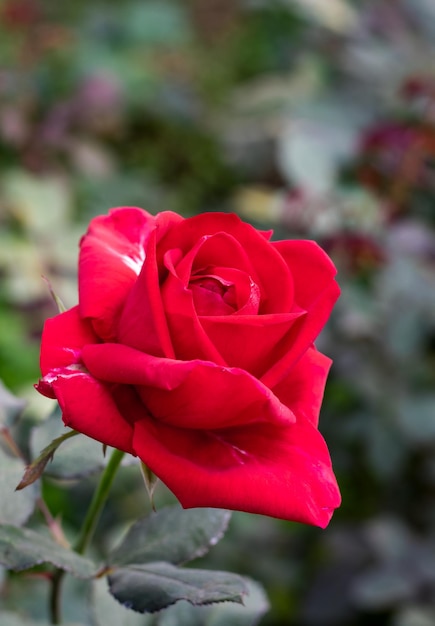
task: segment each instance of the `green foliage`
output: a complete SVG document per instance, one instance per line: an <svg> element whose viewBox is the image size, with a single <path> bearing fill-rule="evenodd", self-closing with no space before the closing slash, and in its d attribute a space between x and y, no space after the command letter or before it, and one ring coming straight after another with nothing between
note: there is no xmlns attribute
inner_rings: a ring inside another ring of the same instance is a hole
<svg viewBox="0 0 435 626"><path fill-rule="evenodd" d="M205 605L217 602L229 601L243 603L243 595L247 592L242 577L227 572L223 572L193 569L181 569L169 563L157 562L144 564L118 568L113 574L109 574L109 585L111 593L121 604L138 612L154 612L165 608L181 600L186 600L194 605Z"/></svg>
<svg viewBox="0 0 435 626"><path fill-rule="evenodd" d="M108 557L108 566L121 566L159 561L163 559L173 564L181 564L204 555L212 545L216 544L222 537L228 525L230 518L230 512L217 509L192 509L184 511L177 506L164 508L149 517L137 521L130 529L122 542Z"/></svg>
<svg viewBox="0 0 435 626"><path fill-rule="evenodd" d="M0 563L10 569L16 571L21 571L45 563L49 563L70 573L79 578L90 578L95 576L97 569L94 563L70 550L66 549L40 533L27 528L19 528L15 526L3 524L0 528Z"/></svg>
<svg viewBox="0 0 435 626"><path fill-rule="evenodd" d="M65 429L59 407L42 423L33 429L30 442L31 451L34 459L28 469L31 473L35 469L35 479L44 471L50 476L60 479L78 479L99 471L105 466L105 458L103 454L103 449L101 444L69 429ZM55 454L56 450L62 444L62 454Z"/></svg>
<svg viewBox="0 0 435 626"><path fill-rule="evenodd" d="M1 503L0 514L0 524L11 524L19 526L25 523L33 512L38 494L38 489L34 486L18 494L14 492L20 480L24 470L24 464L21 459L12 457L4 452L0 449L0 499Z"/></svg>

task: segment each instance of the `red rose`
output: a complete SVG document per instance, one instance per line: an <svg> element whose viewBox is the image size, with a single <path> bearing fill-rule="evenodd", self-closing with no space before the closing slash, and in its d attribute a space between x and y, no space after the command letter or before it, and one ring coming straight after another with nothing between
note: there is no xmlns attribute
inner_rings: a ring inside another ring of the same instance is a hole
<svg viewBox="0 0 435 626"><path fill-rule="evenodd" d="M336 270L326 254L312 241L269 241L269 236L231 214L208 213L187 219L168 211L154 216L139 208L119 208L93 219L81 243L79 266L79 305L46 321L42 339L41 362L42 378L37 387L41 393L58 399L66 425L97 440L137 456L173 491L184 507L210 506L266 514L271 516L325 526L341 500L326 446L316 426L330 361L312 345L327 319L340 291L334 279Z"/></svg>

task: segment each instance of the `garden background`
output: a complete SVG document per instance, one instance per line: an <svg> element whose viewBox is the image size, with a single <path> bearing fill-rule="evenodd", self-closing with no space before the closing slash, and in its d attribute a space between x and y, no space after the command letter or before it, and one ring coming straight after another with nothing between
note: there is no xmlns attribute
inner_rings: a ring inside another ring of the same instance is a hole
<svg viewBox="0 0 435 626"><path fill-rule="evenodd" d="M321 430L328 443L344 501L326 530L235 512L227 536L200 564L245 574L262 583L271 607L260 623L266 626L429 626L435 624L435 3L430 0L146 0L53 2L41 0L0 0L0 377L5 387L0 393L0 416L23 413L15 434L23 443L29 430L39 425L31 445L41 444L52 405L32 389L38 377L39 340L44 319L56 312L44 275L68 307L77 303L77 244L91 217L120 205L138 205L151 211L174 210L186 216L205 211L234 211L260 229L274 228L276 238L310 238L319 241L338 266L342 296L317 346L334 360L321 417ZM146 514L151 509L139 472L127 467L120 473L97 536L97 548L103 552L112 539L105 530ZM44 478L42 490L53 515L60 515L67 536L75 536L97 479L61 481ZM38 578L17 579L1 573L0 608L37 619L47 619ZM91 624L82 589L73 587L68 594L68 614L75 623ZM157 508L174 499L161 485L154 494ZM139 626L145 618L133 616Z"/></svg>

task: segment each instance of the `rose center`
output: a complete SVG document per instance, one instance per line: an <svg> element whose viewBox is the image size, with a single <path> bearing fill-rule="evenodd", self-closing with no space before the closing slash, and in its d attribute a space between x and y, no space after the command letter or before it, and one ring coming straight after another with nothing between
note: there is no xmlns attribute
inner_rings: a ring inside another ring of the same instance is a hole
<svg viewBox="0 0 435 626"><path fill-rule="evenodd" d="M191 278L189 285L193 298L196 310L199 315L229 315L234 313L237 309L236 291L234 284L218 276L206 275Z"/></svg>

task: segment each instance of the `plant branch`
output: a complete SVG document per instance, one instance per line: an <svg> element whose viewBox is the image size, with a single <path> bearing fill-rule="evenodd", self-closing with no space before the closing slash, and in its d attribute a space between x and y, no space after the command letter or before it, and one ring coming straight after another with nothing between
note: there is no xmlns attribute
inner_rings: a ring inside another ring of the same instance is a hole
<svg viewBox="0 0 435 626"><path fill-rule="evenodd" d="M84 554L93 536L118 468L124 455L122 451L115 449L112 454L107 465L102 474L86 515L79 537L74 547L75 552L79 554ZM60 599L61 591L61 585L65 572L62 570L58 569L53 573L50 601L50 608L52 624L56 625L61 623Z"/></svg>

